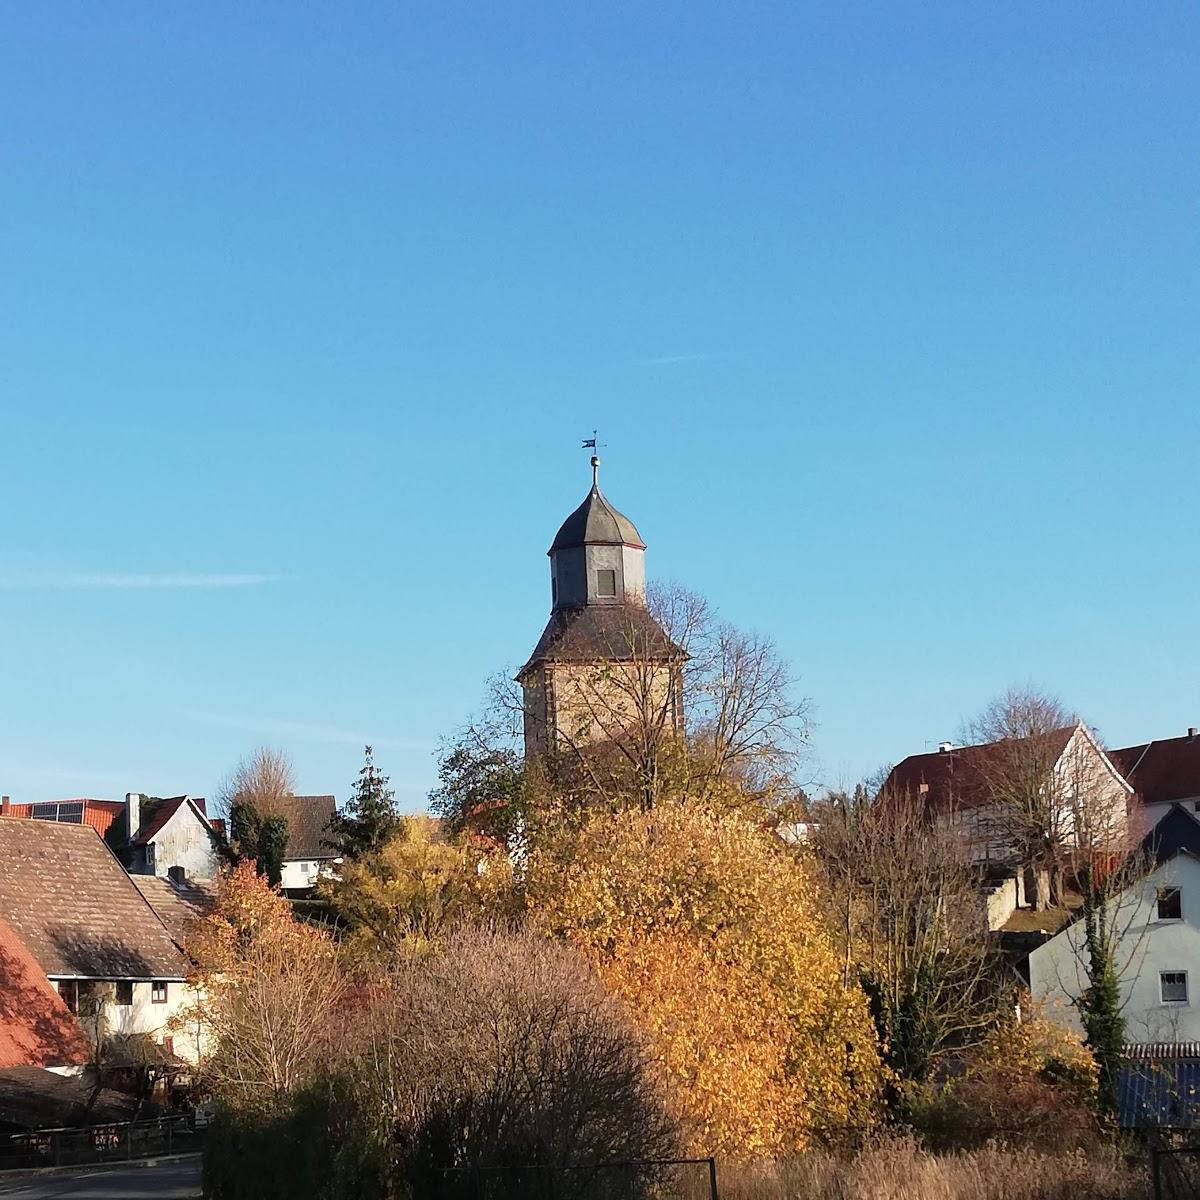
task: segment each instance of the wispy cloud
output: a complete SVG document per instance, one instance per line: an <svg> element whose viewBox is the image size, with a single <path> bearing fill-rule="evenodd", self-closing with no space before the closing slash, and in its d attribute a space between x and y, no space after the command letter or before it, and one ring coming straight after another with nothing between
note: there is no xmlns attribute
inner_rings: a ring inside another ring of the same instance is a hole
<svg viewBox="0 0 1200 1200"><path fill-rule="evenodd" d="M205 724L224 726L266 739L305 741L361 747L367 744L380 748L431 752L437 744L427 739L381 737L335 726L268 717L257 717L200 710L189 710L181 714L187 718Z"/></svg>
<svg viewBox="0 0 1200 1200"><path fill-rule="evenodd" d="M681 364L715 359L723 356L717 353L693 353L691 354L679 354L659 356L639 361L636 365L641 366L661 366Z"/></svg>
<svg viewBox="0 0 1200 1200"><path fill-rule="evenodd" d="M55 571L0 571L0 590L76 590L221 589L259 586L280 581L285 577L278 574L254 573L142 573Z"/></svg>

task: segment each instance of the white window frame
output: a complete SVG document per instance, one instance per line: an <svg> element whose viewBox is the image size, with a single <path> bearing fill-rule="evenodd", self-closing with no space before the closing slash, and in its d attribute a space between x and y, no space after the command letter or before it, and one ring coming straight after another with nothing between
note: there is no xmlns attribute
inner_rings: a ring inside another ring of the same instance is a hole
<svg viewBox="0 0 1200 1200"><path fill-rule="evenodd" d="M1160 1002L1166 1005L1187 1005L1190 1001L1188 971L1184 970L1159 971L1160 985ZM1176 998L1168 999L1165 995L1164 985L1166 976L1182 976L1184 993L1182 998Z"/></svg>

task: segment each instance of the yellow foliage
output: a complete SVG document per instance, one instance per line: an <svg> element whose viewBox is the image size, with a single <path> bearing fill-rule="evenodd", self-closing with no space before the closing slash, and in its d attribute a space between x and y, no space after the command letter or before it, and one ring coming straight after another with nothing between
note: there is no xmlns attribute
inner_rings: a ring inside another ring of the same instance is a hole
<svg viewBox="0 0 1200 1200"><path fill-rule="evenodd" d="M1080 1034L1071 1027L1062 1014L1055 1020L1055 1014L1048 1006L1031 1004L1026 997L1022 1020L1003 1023L991 1031L981 1046L969 1070L969 1074L979 1075L992 1074L1013 1078L1023 1075L1048 1075L1071 1087L1085 1098L1094 1096L1097 1084L1098 1070L1095 1059Z"/></svg>
<svg viewBox="0 0 1200 1200"><path fill-rule="evenodd" d="M340 878L322 882L319 889L351 929L351 938L360 948L386 951L420 946L438 937L467 918L503 909L511 884L511 870L506 859L482 839L468 838L453 842L442 838L438 824L426 816L405 817L400 833L377 851L341 865Z"/></svg>
<svg viewBox="0 0 1200 1200"><path fill-rule="evenodd" d="M813 1127L860 1123L872 1113L881 1078L878 1049L865 998L857 987L844 988L834 952L822 929L813 884L793 855L741 816L670 805L648 813L627 812L597 816L570 840L535 852L528 865L526 895L532 920L547 932L568 939L586 953L647 1034L674 1110L689 1129L695 1151L733 1156L786 1153L803 1147Z"/></svg>

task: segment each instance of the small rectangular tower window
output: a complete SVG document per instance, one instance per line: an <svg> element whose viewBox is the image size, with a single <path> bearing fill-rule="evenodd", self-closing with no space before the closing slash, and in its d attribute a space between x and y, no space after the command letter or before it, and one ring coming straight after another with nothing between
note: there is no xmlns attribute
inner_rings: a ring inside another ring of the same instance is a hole
<svg viewBox="0 0 1200 1200"><path fill-rule="evenodd" d="M1162 920L1182 920L1181 892L1178 887L1164 887L1157 890L1157 919Z"/></svg>
<svg viewBox="0 0 1200 1200"><path fill-rule="evenodd" d="M616 574L614 569L602 569L597 571L597 594L601 597L616 597Z"/></svg>
<svg viewBox="0 0 1200 1200"><path fill-rule="evenodd" d="M166 1003L168 999L168 981L156 980L152 982L152 990L151 995L152 1003Z"/></svg>
<svg viewBox="0 0 1200 1200"><path fill-rule="evenodd" d="M1162 1003L1188 1003L1187 971L1182 971L1160 972L1160 991Z"/></svg>

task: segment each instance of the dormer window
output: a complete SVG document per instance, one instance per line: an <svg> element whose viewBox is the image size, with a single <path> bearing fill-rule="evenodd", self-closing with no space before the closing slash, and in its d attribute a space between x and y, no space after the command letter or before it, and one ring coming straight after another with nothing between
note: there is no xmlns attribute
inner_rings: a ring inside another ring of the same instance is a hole
<svg viewBox="0 0 1200 1200"><path fill-rule="evenodd" d="M616 572L612 569L602 569L597 571L597 596L602 597L616 597Z"/></svg>

